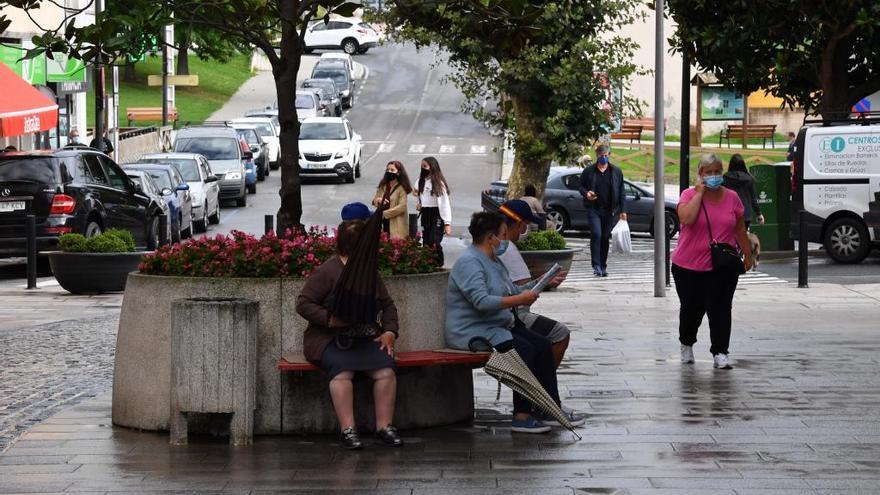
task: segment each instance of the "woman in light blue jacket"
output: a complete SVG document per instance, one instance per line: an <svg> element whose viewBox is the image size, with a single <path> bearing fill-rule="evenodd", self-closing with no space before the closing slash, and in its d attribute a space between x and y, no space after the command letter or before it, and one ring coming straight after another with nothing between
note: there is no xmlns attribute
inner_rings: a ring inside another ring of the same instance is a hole
<svg viewBox="0 0 880 495"><path fill-rule="evenodd" d="M515 349L553 399L559 404L555 365L550 341L545 337L527 329L516 319L514 309L518 306L531 306L540 296L527 286L519 287L512 283L505 267L498 258L506 249L509 241L505 239L507 226L499 213L482 212L473 214L469 228L473 243L456 262L450 275L447 292L446 343L452 348L468 350L473 339L487 339L497 351L504 352ZM554 422L540 415L536 417L532 404L520 394L514 393L512 432L545 433ZM569 413L575 425L584 424L584 419Z"/></svg>

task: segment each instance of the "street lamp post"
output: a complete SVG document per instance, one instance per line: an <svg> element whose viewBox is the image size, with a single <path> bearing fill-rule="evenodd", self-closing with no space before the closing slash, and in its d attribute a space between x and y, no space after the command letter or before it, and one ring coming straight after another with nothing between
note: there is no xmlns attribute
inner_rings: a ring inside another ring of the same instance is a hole
<svg viewBox="0 0 880 495"><path fill-rule="evenodd" d="M663 81L664 73L663 69L665 41L664 36L664 0L655 0L655 20L656 28L655 51L655 93L654 104L655 110L654 172L655 179L654 190L654 293L655 297L666 297L666 237L664 179L664 143L665 139L664 116L664 86Z"/></svg>
<svg viewBox="0 0 880 495"><path fill-rule="evenodd" d="M105 86L102 56L102 48L99 44L94 61L95 106L95 120L94 137L99 145L99 149L103 149L102 142L105 126L104 118L105 100ZM95 22L100 24L100 18L103 8L103 0L94 0L95 16Z"/></svg>

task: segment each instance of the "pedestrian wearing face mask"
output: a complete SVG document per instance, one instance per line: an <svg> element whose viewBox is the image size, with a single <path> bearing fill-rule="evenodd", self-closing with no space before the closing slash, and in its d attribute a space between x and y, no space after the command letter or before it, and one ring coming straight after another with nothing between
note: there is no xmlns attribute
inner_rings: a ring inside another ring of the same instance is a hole
<svg viewBox="0 0 880 495"><path fill-rule="evenodd" d="M394 160L386 164L386 171L377 188L376 193L372 202L373 206L378 207L384 203L387 208L383 213L383 230L392 238L404 238L409 235L407 197L412 191L411 183L402 162Z"/></svg>
<svg viewBox="0 0 880 495"><path fill-rule="evenodd" d="M504 217L507 228L506 240L510 241L503 252L499 254L499 258L505 267L512 282L518 287L524 290L533 288L537 280L533 280L530 272L515 242L525 238L528 234L529 224L540 222L539 218L535 216L529 204L522 200L509 200L501 205L499 211ZM570 339L570 331L566 325L562 323L532 312L530 306L521 306L516 308L517 316L526 328L548 338L551 343L555 366L557 369L562 361ZM554 287L560 285L565 279L568 271L561 271L549 285Z"/></svg>
<svg viewBox="0 0 880 495"><path fill-rule="evenodd" d="M618 218L622 220L627 220L623 175L621 170L610 162L610 149L604 145L599 145L596 150L596 163L587 166L581 174L579 190L584 199L589 223L591 236L590 240L591 262L593 270L595 276L607 277L607 261L611 232Z"/></svg>
<svg viewBox="0 0 880 495"><path fill-rule="evenodd" d="M431 247L436 251L440 265L445 261L441 245L444 235L451 235L452 210L449 195L449 186L435 157L426 157L421 162L421 171L417 187L413 193L418 199L418 208L420 212L422 231L423 245Z"/></svg>
<svg viewBox="0 0 880 495"><path fill-rule="evenodd" d="M748 270L754 265L744 220L744 207L736 192L723 187L723 165L713 154L702 158L698 171L698 182L696 186L683 192L680 197L677 211L681 224L681 230L677 246L671 258L672 265L671 269L680 303L679 324L679 338L682 364L694 363L693 345L697 342L697 333L704 316L708 315L710 331L711 352L715 368L730 369L729 348L732 320L732 303L739 276L736 272L713 269L711 243L716 242L736 246L744 253L744 269Z"/></svg>

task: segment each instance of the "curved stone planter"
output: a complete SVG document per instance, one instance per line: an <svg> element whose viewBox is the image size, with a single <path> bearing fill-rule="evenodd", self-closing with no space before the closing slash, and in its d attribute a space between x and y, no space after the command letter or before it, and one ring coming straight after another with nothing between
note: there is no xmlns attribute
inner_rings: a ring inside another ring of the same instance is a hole
<svg viewBox="0 0 880 495"><path fill-rule="evenodd" d="M565 272L570 270L574 254L579 250L570 248L559 250L520 251L533 279L541 276L555 263L559 264ZM556 287L550 284L549 288Z"/></svg>
<svg viewBox="0 0 880 495"><path fill-rule="evenodd" d="M108 292L116 292L125 290L127 278L129 273L136 270L142 258L147 252L107 253L81 253L56 251L47 253L51 269L60 286L69 292L76 294L90 294Z"/></svg>
<svg viewBox="0 0 880 495"><path fill-rule="evenodd" d="M326 379L322 373L281 373L276 366L282 355L300 356L306 322L295 311L296 298L304 284L302 280L281 279L164 277L131 273L128 277L120 318L115 361L112 414L114 424L146 430L167 430L169 426L171 371L171 302L177 299L197 297L239 297L259 301L257 341L257 387L254 432L260 434L322 432L335 430L335 417L330 405ZM470 368L465 365L402 370L399 376L396 425L403 428L443 425L470 419L473 413L473 394ZM397 347L399 351L444 349L445 300L448 272L434 274L388 277L384 280L398 308L401 331ZM369 395L368 390L357 390L359 422L366 426L372 413L361 398Z"/></svg>

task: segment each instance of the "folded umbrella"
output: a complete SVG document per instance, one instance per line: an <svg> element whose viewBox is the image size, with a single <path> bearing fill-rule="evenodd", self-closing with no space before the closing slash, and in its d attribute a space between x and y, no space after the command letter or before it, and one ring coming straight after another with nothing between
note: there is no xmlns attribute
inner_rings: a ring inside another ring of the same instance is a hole
<svg viewBox="0 0 880 495"><path fill-rule="evenodd" d="M537 408L556 419L561 425L573 433L579 441L583 438L576 432L568 417L561 408L551 397L539 382L518 353L513 349L503 352L494 350L484 368L485 372L513 390L523 395Z"/></svg>

